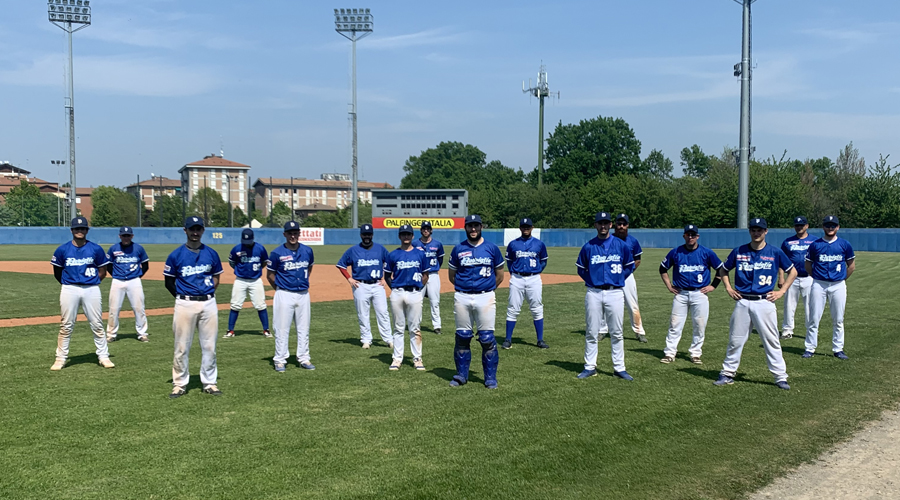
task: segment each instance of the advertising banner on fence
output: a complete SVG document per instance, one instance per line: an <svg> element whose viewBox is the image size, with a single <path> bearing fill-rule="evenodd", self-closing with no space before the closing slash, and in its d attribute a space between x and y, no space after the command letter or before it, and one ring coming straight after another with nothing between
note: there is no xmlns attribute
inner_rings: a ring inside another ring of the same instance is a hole
<svg viewBox="0 0 900 500"><path fill-rule="evenodd" d="M301 228L300 231L299 242L309 246L318 245L324 245L324 235L325 233L324 228Z"/></svg>
<svg viewBox="0 0 900 500"><path fill-rule="evenodd" d="M464 218L424 217L411 217L373 217L373 227L380 229L399 229L403 224L408 224L416 229L420 228L423 222L427 220L431 222L433 229L462 229L464 226Z"/></svg>

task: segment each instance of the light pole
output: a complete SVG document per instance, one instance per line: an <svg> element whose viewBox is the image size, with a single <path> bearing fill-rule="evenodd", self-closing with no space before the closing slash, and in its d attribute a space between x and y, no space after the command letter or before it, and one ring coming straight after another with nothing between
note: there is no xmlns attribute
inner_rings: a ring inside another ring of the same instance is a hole
<svg viewBox="0 0 900 500"><path fill-rule="evenodd" d="M354 228L358 226L358 202L357 185L358 181L357 156L357 102L356 79L356 41L372 33L374 20L370 9L354 9L334 9L335 23L335 28L337 32L352 42L352 101L350 115L352 126L352 166L351 185L352 207L350 227Z"/></svg>
<svg viewBox="0 0 900 500"><path fill-rule="evenodd" d="M89 0L48 0L48 17L50 22L64 30L67 34L68 40L68 67L67 78L68 96L66 105L69 128L69 149L70 183L69 194L70 214L73 219L77 216L76 197L76 172L75 149L74 112L74 94L72 34L77 31L85 28L91 24L91 9Z"/></svg>
<svg viewBox="0 0 900 500"><path fill-rule="evenodd" d="M526 89L523 81L523 92L528 93L539 99L539 139L538 162L538 185L542 187L542 180L544 168L544 141L543 137L544 117L544 99L551 96L547 77L547 73L543 63L540 68L535 86L530 88ZM559 92L556 92L557 98L559 97Z"/></svg>
<svg viewBox="0 0 900 500"><path fill-rule="evenodd" d="M733 0L737 3L742 4L743 10L742 53L741 62L734 67L734 75L741 78L740 142L739 151L739 181L737 227L747 229L749 217L749 161L751 150L751 88L752 78L751 55L751 4L757 0Z"/></svg>
<svg viewBox="0 0 900 500"><path fill-rule="evenodd" d="M237 180L239 176L236 175L234 176L226 174L226 178L228 186L228 196L229 218L229 227L233 227L233 209L231 193L232 192L231 181L233 180Z"/></svg>
<svg viewBox="0 0 900 500"><path fill-rule="evenodd" d="M61 165L65 165L65 160L51 160L50 163L57 166L57 213L58 225L62 227L62 213L60 205L61 203L60 191L59 166Z"/></svg>

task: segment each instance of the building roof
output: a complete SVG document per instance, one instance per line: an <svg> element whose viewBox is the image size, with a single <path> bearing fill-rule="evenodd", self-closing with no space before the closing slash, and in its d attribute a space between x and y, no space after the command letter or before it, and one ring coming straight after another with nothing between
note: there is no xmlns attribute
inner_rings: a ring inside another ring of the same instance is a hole
<svg viewBox="0 0 900 500"><path fill-rule="evenodd" d="M348 181L330 181L318 179L307 179L293 178L293 188L314 188L318 189L329 188L349 188L352 182ZM292 183L291 179L280 178L258 177L253 184L254 187L259 186L267 187L271 186L276 187L291 187ZM358 181L358 188L372 189L383 188L392 188L390 184L382 182L369 182L362 180Z"/></svg>
<svg viewBox="0 0 900 500"><path fill-rule="evenodd" d="M161 184L163 188L181 188L181 179L172 179L164 177L158 177L158 176L151 179L144 180L139 183L132 183L125 187L130 188L134 188L139 185L142 187L159 188Z"/></svg>
<svg viewBox="0 0 900 500"><path fill-rule="evenodd" d="M327 204L319 203L312 203L314 204L305 205L298 208L297 211L305 211L309 212L316 211L328 211L337 212L338 208Z"/></svg>
<svg viewBox="0 0 900 500"><path fill-rule="evenodd" d="M214 155L209 155L200 160L187 164L178 171L180 172L188 167L197 167L236 168L249 169L251 166L228 160L222 157Z"/></svg>
<svg viewBox="0 0 900 500"><path fill-rule="evenodd" d="M19 167L13 165L7 161L2 161L0 164L0 173L6 173L21 174L26 176L31 173L31 172Z"/></svg>

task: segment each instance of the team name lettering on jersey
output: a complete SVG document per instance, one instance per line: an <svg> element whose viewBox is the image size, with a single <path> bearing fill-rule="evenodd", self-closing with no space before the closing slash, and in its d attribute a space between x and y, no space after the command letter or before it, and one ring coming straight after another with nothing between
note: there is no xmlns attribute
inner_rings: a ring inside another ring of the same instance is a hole
<svg viewBox="0 0 900 500"><path fill-rule="evenodd" d="M818 261L821 262L839 262L844 260L844 255L834 255L820 254Z"/></svg>
<svg viewBox="0 0 900 500"><path fill-rule="evenodd" d="M251 256L253 257L246 256L242 256L241 258L241 262L244 263L256 263L260 262L260 257L258 256Z"/></svg>
<svg viewBox="0 0 900 500"><path fill-rule="evenodd" d="M191 266L185 266L181 268L181 275L184 277L196 275L206 273L211 271L212 267L209 263L205 265Z"/></svg>
<svg viewBox="0 0 900 500"><path fill-rule="evenodd" d="M469 266L492 265L493 260L489 257L465 257L460 259L460 264L463 266Z"/></svg>
<svg viewBox="0 0 900 500"><path fill-rule="evenodd" d="M611 255L592 255L591 258L590 264L602 264L612 262L621 262L622 259L620 255L616 254Z"/></svg>
<svg viewBox="0 0 900 500"><path fill-rule="evenodd" d="M790 251L793 252L804 252L808 250L809 246L808 244L804 245L797 244L796 242L792 242L789 246Z"/></svg>
<svg viewBox="0 0 900 500"><path fill-rule="evenodd" d="M95 263L93 257L89 257L87 258L83 258L79 259L75 258L66 258L66 266L74 266L72 267L91 264Z"/></svg>
<svg viewBox="0 0 900 500"><path fill-rule="evenodd" d="M399 261L396 263L396 267L398 270L409 269L418 269L420 266L420 262L416 261Z"/></svg>
<svg viewBox="0 0 900 500"><path fill-rule="evenodd" d="M283 265L283 269L286 271L292 271L300 269L308 268L310 264L306 261L299 262L288 262Z"/></svg>
<svg viewBox="0 0 900 500"><path fill-rule="evenodd" d="M114 262L124 264L135 263L139 262L139 258L134 256L128 257L124 256L120 256L121 252L116 252L113 254L118 254Z"/></svg>
<svg viewBox="0 0 900 500"><path fill-rule="evenodd" d="M377 266L382 264L382 262L378 259L359 259L357 262L357 266L361 267L368 266Z"/></svg>
<svg viewBox="0 0 900 500"><path fill-rule="evenodd" d="M534 258L538 256L537 252L529 251L516 251L516 258L523 258L521 257L530 258Z"/></svg>
<svg viewBox="0 0 900 500"><path fill-rule="evenodd" d="M739 266L739 270L744 271L767 270L773 269L773 262L757 262L753 263L745 262L741 262Z"/></svg>
<svg viewBox="0 0 900 500"><path fill-rule="evenodd" d="M709 268L705 265L680 265L678 269L679 273L703 272Z"/></svg>

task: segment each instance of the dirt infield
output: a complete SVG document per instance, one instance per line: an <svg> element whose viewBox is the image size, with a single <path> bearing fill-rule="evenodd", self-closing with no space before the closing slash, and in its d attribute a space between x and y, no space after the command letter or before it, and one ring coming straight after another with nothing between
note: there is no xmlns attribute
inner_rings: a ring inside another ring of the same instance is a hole
<svg viewBox="0 0 900 500"><path fill-rule="evenodd" d="M333 265L319 265L310 278L311 302L320 302L344 300L352 300L352 293L345 279ZM0 261L0 272L12 272L36 274L52 274L52 266L48 262L38 261ZM0 328L7 327L59 323L59 316L43 316L41 317L17 318L0 320ZM542 274L543 285L580 282L580 278L574 275ZM164 281L161 264L153 263L143 279L154 281ZM146 310L147 316L173 315L173 308L159 308ZM443 269L440 273L444 293L452 292L453 288L449 281L447 271ZM220 276L220 283L229 284L234 283L234 274L229 269ZM119 316L123 318L132 318L134 313L129 310L123 310ZM229 303L218 303L218 310L230 309ZM508 288L508 278L501 284L501 288ZM274 296L274 290L267 290L267 296ZM78 321L86 321L84 315L78 315ZM252 308L252 304L246 302L243 308ZM104 313L104 320L109 316ZM273 305L270 299L267 304Z"/></svg>

